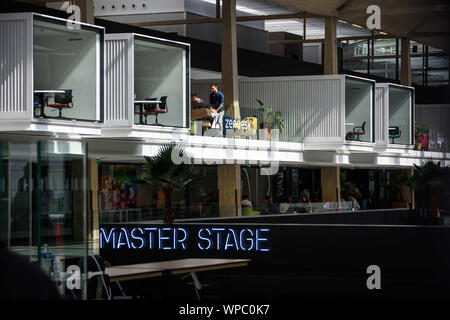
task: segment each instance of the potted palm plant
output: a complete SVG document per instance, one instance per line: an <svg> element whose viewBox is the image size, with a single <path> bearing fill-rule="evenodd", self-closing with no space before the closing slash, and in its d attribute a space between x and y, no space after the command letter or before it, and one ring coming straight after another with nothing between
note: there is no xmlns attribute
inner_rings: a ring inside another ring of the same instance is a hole
<svg viewBox="0 0 450 320"><path fill-rule="evenodd" d="M281 111L276 111L271 107L265 107L264 103L260 99L255 99L259 105L258 111L262 114L262 119L260 123L260 139L263 140L275 140L273 141L279 140L279 136L280 132L284 129L284 121L281 115Z"/></svg>
<svg viewBox="0 0 450 320"><path fill-rule="evenodd" d="M156 156L152 157L145 157L146 163L144 166L143 174L140 175L137 182L142 183L148 183L157 188L161 188L164 194L165 204L163 223L173 223L174 219L173 208L173 193L175 189L181 190L185 188L187 184L192 181L191 174L194 167L193 164L187 164L183 162L179 164L175 164L172 160L172 152L178 152L180 159L187 155L184 149L172 142L172 143L162 145L158 150Z"/></svg>

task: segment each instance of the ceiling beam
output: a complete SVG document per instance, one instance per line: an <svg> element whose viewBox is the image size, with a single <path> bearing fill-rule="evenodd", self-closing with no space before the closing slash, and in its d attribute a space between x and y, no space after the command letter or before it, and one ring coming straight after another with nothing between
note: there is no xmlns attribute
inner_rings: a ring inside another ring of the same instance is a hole
<svg viewBox="0 0 450 320"><path fill-rule="evenodd" d="M277 44L282 43L286 44L305 43L318 43L323 42L326 40L324 39L307 39L309 40L301 39L296 39L294 40L273 40L269 41L269 44ZM362 36L342 37L338 37L337 39L338 41L355 40L379 39L391 38L395 38L396 37L385 35L370 35L366 36Z"/></svg>
<svg viewBox="0 0 450 320"><path fill-rule="evenodd" d="M236 22L247 22L251 21L272 20L295 19L318 18L322 17L317 15L304 13L297 13L295 14L286 14L266 15L248 16L244 16L236 17ZM152 26L175 25L190 24L213 23L219 23L222 21L221 18L199 18L197 19L174 20L160 21L139 22L135 23L128 23L129 25L145 27L143 26Z"/></svg>
<svg viewBox="0 0 450 320"><path fill-rule="evenodd" d="M415 6L391 8L381 8L381 16L390 15L398 15L419 14L423 14L441 12L446 12L450 11L449 5L439 5L435 6ZM340 10L336 10L336 16L367 16L366 7L362 7L364 8L356 9Z"/></svg>

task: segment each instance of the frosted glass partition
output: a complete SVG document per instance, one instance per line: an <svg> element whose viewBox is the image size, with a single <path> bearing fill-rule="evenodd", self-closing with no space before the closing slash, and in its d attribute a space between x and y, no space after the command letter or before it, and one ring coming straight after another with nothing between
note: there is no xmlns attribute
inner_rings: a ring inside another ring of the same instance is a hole
<svg viewBox="0 0 450 320"><path fill-rule="evenodd" d="M413 100L412 89L405 87L389 85L389 133L390 143L408 145L413 143L413 130L412 126L413 122L413 111L412 113Z"/></svg>
<svg viewBox="0 0 450 320"><path fill-rule="evenodd" d="M373 142L373 113L374 83L356 78L346 77L345 84L345 128L346 140L360 141L369 142Z"/></svg>
<svg viewBox="0 0 450 320"><path fill-rule="evenodd" d="M153 99L159 101L163 101L166 96L166 109L160 113L156 113L149 112L147 124L156 124L156 116L158 116L157 123L164 126L181 127L187 127L187 111L186 113L188 102L187 85L186 76L187 57L185 47L174 45L167 45L162 42L136 36L134 44L134 101ZM135 124L139 124L141 120L138 114L135 114ZM161 107L156 107L157 111Z"/></svg>
<svg viewBox="0 0 450 320"><path fill-rule="evenodd" d="M65 20L55 20L35 15L33 22L33 62L34 94L34 117L40 117L97 121L102 120L103 56L103 30L84 25L77 28L70 27ZM61 111L56 105L67 104L56 97L58 90L71 90L72 100L72 105L68 107L63 107ZM44 109L42 111L42 98Z"/></svg>

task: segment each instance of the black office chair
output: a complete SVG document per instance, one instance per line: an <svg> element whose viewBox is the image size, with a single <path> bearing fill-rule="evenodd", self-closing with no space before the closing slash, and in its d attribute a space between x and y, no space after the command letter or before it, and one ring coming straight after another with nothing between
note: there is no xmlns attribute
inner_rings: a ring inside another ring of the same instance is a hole
<svg viewBox="0 0 450 320"><path fill-rule="evenodd" d="M393 140L401 137L401 131L398 126L394 126L396 127L389 127L389 138L392 139L392 144L396 143L395 142L395 140Z"/></svg>
<svg viewBox="0 0 450 320"><path fill-rule="evenodd" d="M158 123L158 114L162 113L166 113L168 112L167 103L167 96L162 96L160 99L161 103L158 104L158 107L151 111L148 112L150 113L154 113L156 116L155 123L154 123L151 125L163 126L162 124Z"/></svg>
<svg viewBox="0 0 450 320"><path fill-rule="evenodd" d="M362 125L363 126L357 126L353 128L353 133L352 131L353 137L356 137L355 141L359 141L360 140L360 136L365 134L365 125L366 121L364 121Z"/></svg>
<svg viewBox="0 0 450 320"><path fill-rule="evenodd" d="M62 109L67 108L72 108L73 106L72 98L73 98L72 94L72 90L65 90L65 92L63 93L55 93L54 98L54 103L52 104L47 104L47 106L51 108L55 108L59 109L59 118L62 118Z"/></svg>

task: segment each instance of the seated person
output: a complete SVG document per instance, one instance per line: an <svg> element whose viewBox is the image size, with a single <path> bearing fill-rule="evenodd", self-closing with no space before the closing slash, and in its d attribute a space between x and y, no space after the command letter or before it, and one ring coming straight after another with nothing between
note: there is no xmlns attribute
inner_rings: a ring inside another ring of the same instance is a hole
<svg viewBox="0 0 450 320"><path fill-rule="evenodd" d="M252 204L249 200L249 196L248 195L244 195L243 198L243 200L241 202L242 207L248 207L252 208Z"/></svg>
<svg viewBox="0 0 450 320"><path fill-rule="evenodd" d="M275 214L279 213L278 206L273 203L272 198L271 196L265 196L264 199L264 205L262 214Z"/></svg>
<svg viewBox="0 0 450 320"><path fill-rule="evenodd" d="M192 93L191 96L191 105L192 109L205 108L207 107L207 105L201 98L197 96L197 93Z"/></svg>
<svg viewBox="0 0 450 320"><path fill-rule="evenodd" d="M213 119L212 128L217 128L222 129L223 116L225 111L224 100L224 96L222 92L221 92L217 89L217 85L212 84L211 86L210 84L210 102L212 114Z"/></svg>

